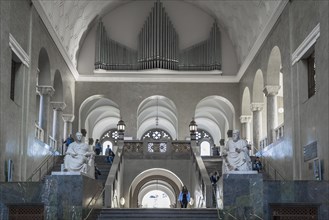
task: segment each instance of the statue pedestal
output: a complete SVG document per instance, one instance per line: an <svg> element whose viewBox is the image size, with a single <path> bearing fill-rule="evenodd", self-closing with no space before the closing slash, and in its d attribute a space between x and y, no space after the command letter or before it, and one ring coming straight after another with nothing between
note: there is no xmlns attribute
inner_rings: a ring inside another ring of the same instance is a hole
<svg viewBox="0 0 329 220"><path fill-rule="evenodd" d="M231 174L258 174L258 172L254 170L249 170L251 171L229 171L223 174L223 175L228 174L226 175Z"/></svg>
<svg viewBox="0 0 329 220"><path fill-rule="evenodd" d="M61 172L51 172L51 175L81 175L81 172L66 171L61 171L63 172L59 171Z"/></svg>
<svg viewBox="0 0 329 220"><path fill-rule="evenodd" d="M219 189L219 197L218 202L220 210L221 208L225 212L230 214L238 219L244 219L245 216L258 216L263 218L263 179L262 174L260 174L256 171L234 171L223 174L218 183Z"/></svg>
<svg viewBox="0 0 329 220"><path fill-rule="evenodd" d="M42 192L42 204L44 202L45 210L49 219L83 219L85 211L90 211L86 208L92 198L97 198L99 195L103 187L101 183L96 180L90 178L79 172L52 172L52 176L46 176L45 181ZM95 204L97 208L102 207L102 199L99 199Z"/></svg>

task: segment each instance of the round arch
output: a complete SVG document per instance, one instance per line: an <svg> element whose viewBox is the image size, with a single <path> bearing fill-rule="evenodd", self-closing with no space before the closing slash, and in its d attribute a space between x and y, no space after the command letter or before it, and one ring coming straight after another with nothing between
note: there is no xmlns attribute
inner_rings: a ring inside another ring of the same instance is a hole
<svg viewBox="0 0 329 220"><path fill-rule="evenodd" d="M53 87L55 91L53 96L52 97L52 101L57 102L63 102L64 99L63 94L63 83L61 75L59 71L60 70L56 70L55 72L53 84Z"/></svg>
<svg viewBox="0 0 329 220"><path fill-rule="evenodd" d="M45 48L41 48L38 59L38 70L37 81L37 85L41 86L50 85L51 85L51 79L50 64L50 60L47 52Z"/></svg>
<svg viewBox="0 0 329 220"><path fill-rule="evenodd" d="M198 125L198 127L205 130L211 134L214 140L214 143L219 143L220 139L226 137L226 131L234 128L235 122L235 110L231 102L225 98L221 96L217 96L213 95L215 96L210 96L206 97L199 102L196 107L195 114L195 120Z"/></svg>
<svg viewBox="0 0 329 220"><path fill-rule="evenodd" d="M274 130L278 129L283 123L284 114L283 113L283 82L281 70L282 67L281 52L278 46L274 46L271 51L269 58L265 86L265 90L269 89L270 93L272 93L271 97L271 104L268 106L272 106L271 109L266 108L267 114L272 115L267 121L267 135L270 142L271 142L280 137L275 137ZM267 102L269 102L269 98L267 98Z"/></svg>
<svg viewBox="0 0 329 220"><path fill-rule="evenodd" d="M88 97L81 105L79 109L79 130L83 129L81 128L87 129L87 133L86 138L92 137L94 139L99 139L102 134L108 130L116 128L117 124L120 119L120 111L118 105L111 100L106 98L102 95L93 95L95 96Z"/></svg>
<svg viewBox="0 0 329 220"><path fill-rule="evenodd" d="M137 112L137 139L141 139L142 135L146 133L146 132L155 128L161 129L169 133L172 139L176 139L178 134L178 127L177 110L176 106L173 101L166 97L158 95L154 95L143 100L138 107Z"/></svg>
<svg viewBox="0 0 329 220"><path fill-rule="evenodd" d="M250 108L251 100L250 95L250 91L248 87L245 87L244 91L243 92L241 106L241 118L240 118L242 126L242 131L241 133L243 138L246 138L246 140L250 141L252 136L251 121L252 117L252 113Z"/></svg>
<svg viewBox="0 0 329 220"><path fill-rule="evenodd" d="M149 185L153 182L153 186L160 181L161 181L163 187L167 188L167 193L169 197L171 204L175 204L177 208L177 200L180 190L183 185L183 183L178 176L169 170L161 168L154 168L143 171L135 177L131 184L129 188L129 195L131 196L129 199L129 208L135 208L139 207L140 198L148 192L154 188L150 187L146 191L144 186ZM169 196L173 194L175 196Z"/></svg>
<svg viewBox="0 0 329 220"><path fill-rule="evenodd" d="M259 110L260 111L259 115L256 111L256 121L254 121L255 125L254 126L260 127L258 128L254 128L253 133L253 146L257 146L255 147L259 149L259 141L265 137L267 136L267 107L266 102L267 104L267 99L263 91L265 85L264 84L264 78L263 73L261 69L258 69L256 72L253 83L252 98L251 96L252 102L252 106L251 107Z"/></svg>
<svg viewBox="0 0 329 220"><path fill-rule="evenodd" d="M281 58L281 54L280 50L278 46L274 46L270 54L268 64L266 78L266 85L279 85L280 81L280 73L282 66Z"/></svg>

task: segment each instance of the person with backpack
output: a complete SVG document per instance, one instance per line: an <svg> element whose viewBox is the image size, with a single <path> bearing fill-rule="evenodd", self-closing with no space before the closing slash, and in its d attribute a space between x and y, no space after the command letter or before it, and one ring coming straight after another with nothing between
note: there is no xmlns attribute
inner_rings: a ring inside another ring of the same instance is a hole
<svg viewBox="0 0 329 220"><path fill-rule="evenodd" d="M181 204L181 208L187 208L187 204L189 203L191 198L190 196L190 192L188 191L186 186L184 186L183 185L182 190L179 195L178 200Z"/></svg>

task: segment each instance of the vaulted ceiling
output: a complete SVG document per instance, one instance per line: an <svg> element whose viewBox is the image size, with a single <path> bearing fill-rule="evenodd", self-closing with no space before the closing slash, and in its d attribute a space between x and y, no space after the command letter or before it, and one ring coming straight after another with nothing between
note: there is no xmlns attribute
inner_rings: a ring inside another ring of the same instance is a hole
<svg viewBox="0 0 329 220"><path fill-rule="evenodd" d="M235 76L231 76L229 81L238 82L254 56L258 50L278 18L288 0L180 0L183 2L197 7L216 19L222 30L224 30L232 43L237 58L238 66L238 71ZM35 6L67 63L76 79L79 80L79 74L77 70L77 55L83 39L96 18L103 16L119 7L140 0L95 0L91 1L79 0L64 1L66 0L49 1L43 0L32 0ZM169 0L172 1L180 1L178 0Z"/></svg>

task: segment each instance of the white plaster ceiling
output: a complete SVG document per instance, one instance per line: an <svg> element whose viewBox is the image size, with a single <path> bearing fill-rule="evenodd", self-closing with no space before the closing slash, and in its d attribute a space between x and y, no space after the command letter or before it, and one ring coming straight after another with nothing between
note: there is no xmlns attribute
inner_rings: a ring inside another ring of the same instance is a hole
<svg viewBox="0 0 329 220"><path fill-rule="evenodd" d="M194 5L205 11L216 19L220 25L227 33L233 44L240 66L237 76L239 80L269 32L286 4L287 0L180 0ZM131 2L133 0L94 0L90 1L82 0L73 0L69 1L61 0L52 1L46 0L32 0L35 6L62 54L72 71L77 80L79 75L76 69L76 56L82 39L89 26L97 16L101 16L121 5Z"/></svg>

